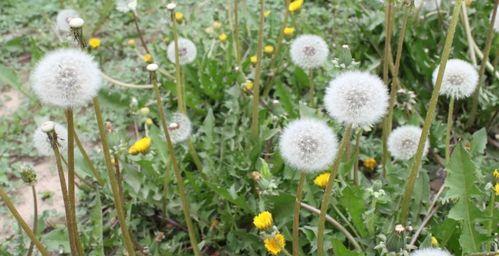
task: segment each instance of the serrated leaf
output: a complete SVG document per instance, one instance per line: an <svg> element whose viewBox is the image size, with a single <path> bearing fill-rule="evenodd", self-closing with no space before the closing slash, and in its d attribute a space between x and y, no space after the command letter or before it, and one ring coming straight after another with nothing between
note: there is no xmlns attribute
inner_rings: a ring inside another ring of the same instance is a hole
<svg viewBox="0 0 499 256"><path fill-rule="evenodd" d="M352 220L353 225L354 225L358 232L361 236L365 236L367 232L366 227L364 220L363 215L365 211L364 191L359 187L354 187L348 186L342 191L342 195L339 201L342 206L347 210Z"/></svg>
<svg viewBox="0 0 499 256"><path fill-rule="evenodd" d="M473 134L472 136L471 149L470 154L473 156L481 155L483 154L486 147L487 141L487 134L485 128L483 128Z"/></svg>

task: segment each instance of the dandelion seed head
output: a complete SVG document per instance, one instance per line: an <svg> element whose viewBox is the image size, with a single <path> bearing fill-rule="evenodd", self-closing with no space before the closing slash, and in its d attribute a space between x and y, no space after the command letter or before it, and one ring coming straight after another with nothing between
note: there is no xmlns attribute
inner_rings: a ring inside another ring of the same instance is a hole
<svg viewBox="0 0 499 256"><path fill-rule="evenodd" d="M85 22L84 21L82 18L76 17L75 18L71 18L69 22L69 26L72 28L79 28L83 26Z"/></svg>
<svg viewBox="0 0 499 256"><path fill-rule="evenodd" d="M416 250L410 254L412 255L410 256L453 256L447 251L442 249L434 248L423 248L421 249Z"/></svg>
<svg viewBox="0 0 499 256"><path fill-rule="evenodd" d="M63 9L58 12L56 19L56 30L60 33L66 33L70 32L70 27L69 23L72 18L79 18L80 16L78 12L72 9Z"/></svg>
<svg viewBox="0 0 499 256"><path fill-rule="evenodd" d="M131 11L135 11L137 7L137 0L117 0L116 3L116 8L118 11L126 13L127 12Z"/></svg>
<svg viewBox="0 0 499 256"><path fill-rule="evenodd" d="M37 65L31 75L31 82L34 92L43 103L65 108L71 108L85 105L97 94L102 85L100 71L98 65L91 56L77 49L59 49L46 54Z"/></svg>
<svg viewBox="0 0 499 256"><path fill-rule="evenodd" d="M36 129L33 135L32 139L33 145L41 156L50 156L54 154L50 141L46 131L47 130L46 123L50 123L46 122ZM67 128L58 123L50 122L53 127L53 129L57 135L57 139L60 151L64 150L67 146Z"/></svg>
<svg viewBox="0 0 499 256"><path fill-rule="evenodd" d="M412 158L416 154L422 130L418 126L406 125L397 128L392 131L388 138L387 145L388 143L388 149L394 158L400 160L408 160ZM429 145L427 140L424 147L423 155L426 155Z"/></svg>
<svg viewBox="0 0 499 256"><path fill-rule="evenodd" d="M352 71L343 73L331 81L326 91L324 102L329 115L333 118L341 122L358 126L366 126L371 125L381 120L385 113L388 105L388 92L382 80L378 77L365 72Z"/></svg>
<svg viewBox="0 0 499 256"><path fill-rule="evenodd" d="M459 99L465 98L470 96L474 92L476 87L478 84L478 73L473 65L465 61L457 59L448 60L444 73L440 94ZM433 84L435 85L438 74L439 66L433 71Z"/></svg>
<svg viewBox="0 0 499 256"><path fill-rule="evenodd" d="M302 35L293 40L291 44L290 51L291 59L294 64L304 69L311 69L319 67L323 65L328 57L329 51L328 47L325 41L321 37L314 35Z"/></svg>
<svg viewBox="0 0 499 256"><path fill-rule="evenodd" d="M197 50L195 45L191 40L184 38L179 38L178 40L179 58L180 65L182 65L192 63L195 59L197 54ZM175 43L173 40L168 46L167 52L167 56L169 60L173 63L175 63Z"/></svg>
<svg viewBox="0 0 499 256"><path fill-rule="evenodd" d="M300 171L311 173L324 170L332 163L337 151L337 138L329 126L323 121L311 118L303 118L289 123L281 135L279 145L280 153L287 164L291 167Z"/></svg>
<svg viewBox="0 0 499 256"><path fill-rule="evenodd" d="M192 130L192 124L190 120L185 114L178 112L172 114L169 118L169 123L168 128L170 136L172 143L177 144L185 141L191 136Z"/></svg>

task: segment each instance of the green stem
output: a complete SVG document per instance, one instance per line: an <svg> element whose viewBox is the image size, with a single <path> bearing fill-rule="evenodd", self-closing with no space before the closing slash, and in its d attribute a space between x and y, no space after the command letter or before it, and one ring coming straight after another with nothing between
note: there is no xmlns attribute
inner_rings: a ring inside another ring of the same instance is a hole
<svg viewBox="0 0 499 256"><path fill-rule="evenodd" d="M452 96L450 100L449 107L447 121L447 125L445 141L445 161L446 165L447 165L450 158L450 151L451 153L450 147L451 135L453 124L453 115L455 102L455 98L453 97Z"/></svg>
<svg viewBox="0 0 499 256"><path fill-rule="evenodd" d="M183 179L179 165L175 156L174 148L171 139L168 129L168 124L166 120L166 116L161 98L160 92L157 81L156 74L155 72L151 72L151 83L153 87L155 93L158 110L162 128L166 138L167 146L169 154L170 161L172 162L173 166L174 173L177 180L179 193L180 198L185 220L188 228L188 232L190 240L194 255L199 256L201 255L198 245L196 236L194 232L194 229L190 215L190 209Z"/></svg>
<svg viewBox="0 0 499 256"><path fill-rule="evenodd" d="M253 92L252 111L252 115L251 134L253 139L258 139L259 135L259 106L261 74L262 65L263 45L264 16L265 9L265 5L264 0L259 0L260 6L260 14L258 35L257 54L257 59Z"/></svg>
<svg viewBox="0 0 499 256"><path fill-rule="evenodd" d="M112 192L114 200L114 206L115 206L125 246L129 256L134 256L136 255L133 243L131 237L130 233L126 225L126 220L124 211L123 207L124 207L119 191L119 187L113 167L108 143L106 131L104 125L99 101L97 97L94 97L93 101L94 109L97 121L103 152L105 162L108 175L111 185Z"/></svg>
<svg viewBox="0 0 499 256"><path fill-rule="evenodd" d="M309 95L311 99L311 106L314 107L316 106L315 89L315 85L313 81L313 69L309 69L308 71L309 87Z"/></svg>
<svg viewBox="0 0 499 256"><path fill-rule="evenodd" d="M317 251L319 256L325 256L324 247L324 238L325 220L331 196L330 196L334 180L338 172L338 168L342 158L343 152L350 140L352 128L352 125L348 125L345 129L338 151L332 166L329 179L324 192L321 204L321 211L319 217L317 236Z"/></svg>
<svg viewBox="0 0 499 256"><path fill-rule="evenodd" d="M435 116L438 99L443 79L443 76L452 46L457 23L459 18L459 13L463 0L456 0L451 21L446 38L445 44L441 58L440 64L437 77L424 123L416 154L410 170L410 173L408 178L403 196L401 200L401 212L399 218L399 223L403 225L407 222L411 197L422 160L424 148L430 128Z"/></svg>
<svg viewBox="0 0 499 256"><path fill-rule="evenodd" d="M104 186L104 184L105 184L103 179L97 170L89 156L84 147L75 130L74 136L76 144L82 156L89 167L92 173L96 179L100 186Z"/></svg>
<svg viewBox="0 0 499 256"><path fill-rule="evenodd" d="M181 113L186 113L186 107L185 107L183 90L181 80L182 80L181 75L181 69L179 51L178 37L177 24L175 17L175 12L173 9L171 12L172 34L173 32L175 51L175 72L176 86L177 102L177 106Z"/></svg>
<svg viewBox="0 0 499 256"><path fill-rule="evenodd" d="M297 187L295 201L294 211L293 228L293 256L298 256L299 254L299 226L300 210L303 191L303 187L305 180L305 173L301 172L300 173L300 179Z"/></svg>
<svg viewBox="0 0 499 256"><path fill-rule="evenodd" d="M202 171L203 167L202 161L201 160L193 144L191 139L189 137L188 144L188 149L191 156L192 160L194 163L196 167L199 171Z"/></svg>
<svg viewBox="0 0 499 256"><path fill-rule="evenodd" d="M34 185L31 185L33 200L33 233L35 236L36 237L37 236L38 224L38 204L37 200L36 189ZM32 241L31 240L29 248L28 253L27 255L30 256L32 255L34 247L34 242Z"/></svg>
<svg viewBox="0 0 499 256"><path fill-rule="evenodd" d="M237 67L240 68L241 62L240 46L239 35L238 8L239 10L238 4L239 6L239 0L234 0L234 12L233 10L234 16L234 20L233 35L233 39L235 50L236 59Z"/></svg>
<svg viewBox="0 0 499 256"><path fill-rule="evenodd" d="M479 72L479 81L472 98L472 108L470 118L465 126L469 127L474 124L476 118L478 106L478 100L479 94L484 77L485 70L488 60L494 35L494 27L495 21L497 17L497 12L499 0L495 0L493 11L488 31L486 41L486 45L483 51L483 56L482 61Z"/></svg>
<svg viewBox="0 0 499 256"><path fill-rule="evenodd" d="M168 161L167 160L165 164L166 168L163 186L163 198L164 196L163 204L163 213L166 220L167 218L167 208L168 192L170 180L170 166Z"/></svg>
<svg viewBox="0 0 499 256"><path fill-rule="evenodd" d="M357 128L356 135L356 140L354 152L355 156L354 154L353 171L353 176L354 184L358 186L360 185L359 178L359 173L358 160L360 149L360 139L362 136L362 128Z"/></svg>
<svg viewBox="0 0 499 256"><path fill-rule="evenodd" d="M143 48L146 52L146 53L150 54L150 52L145 41L143 37L143 34L141 30L140 29L138 22L138 17L135 11L132 11L134 24L138 34L140 40Z"/></svg>
<svg viewBox="0 0 499 256"><path fill-rule="evenodd" d="M48 256L50 255L46 248L44 247L36 237L35 233L33 232L29 226L23 219L12 202L10 198L6 192L0 186L0 197L5 203L7 207L18 222L21 226L21 227L35 245L41 254L43 256Z"/></svg>

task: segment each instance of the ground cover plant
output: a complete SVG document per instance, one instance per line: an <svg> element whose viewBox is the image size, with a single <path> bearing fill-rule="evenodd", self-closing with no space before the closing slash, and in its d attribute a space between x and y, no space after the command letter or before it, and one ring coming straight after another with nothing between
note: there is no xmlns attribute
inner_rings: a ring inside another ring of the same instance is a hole
<svg viewBox="0 0 499 256"><path fill-rule="evenodd" d="M499 168L498 85L498 0L334 0L199 0L167 1L105 0L15 1L0 1L0 136L0 255L387 255L441 256L454 255L495 255L499 254L498 223Z"/></svg>

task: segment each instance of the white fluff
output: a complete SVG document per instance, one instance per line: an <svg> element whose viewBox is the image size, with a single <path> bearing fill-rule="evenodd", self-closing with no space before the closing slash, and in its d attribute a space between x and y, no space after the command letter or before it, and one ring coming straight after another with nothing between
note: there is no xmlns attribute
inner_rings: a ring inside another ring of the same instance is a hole
<svg viewBox="0 0 499 256"><path fill-rule="evenodd" d="M493 28L497 34L498 32L499 34L499 12L496 15L496 16L494 23ZM492 19L492 14L491 12L490 19ZM498 11L499 11L499 10L496 10Z"/></svg>
<svg viewBox="0 0 499 256"><path fill-rule="evenodd" d="M91 56L77 49L59 49L46 54L37 65L31 76L31 82L33 90L42 102L52 105L65 108L71 108L85 105L97 94L102 85L100 71L98 65Z"/></svg>
<svg viewBox="0 0 499 256"><path fill-rule="evenodd" d="M435 11L439 9L441 4L441 0L414 0L414 6L417 8L421 8L421 10L428 11Z"/></svg>
<svg viewBox="0 0 499 256"><path fill-rule="evenodd" d="M126 13L127 12L131 11L135 11L137 7L137 0L117 0L116 3L116 8L118 11Z"/></svg>
<svg viewBox="0 0 499 256"><path fill-rule="evenodd" d="M326 43L321 37L314 35L302 35L293 40L291 44L290 51L291 59L294 64L304 69L311 69L319 67L323 65L328 57L329 51L328 47Z"/></svg>
<svg viewBox="0 0 499 256"><path fill-rule="evenodd" d="M77 11L76 11L72 9L63 9L58 12L56 19L56 30L60 33L66 33L70 32L70 30L69 21L73 18L79 18L80 16Z"/></svg>
<svg viewBox="0 0 499 256"><path fill-rule="evenodd" d="M197 54L197 50L195 45L191 40L184 38L178 38L179 59L180 65L188 64L193 62L195 59ZM168 46L167 52L167 56L169 60L173 63L175 63L175 44L173 40Z"/></svg>
<svg viewBox="0 0 499 256"><path fill-rule="evenodd" d="M411 253L411 256L453 256L448 251L436 248L422 248L424 249L419 249Z"/></svg>
<svg viewBox="0 0 499 256"><path fill-rule="evenodd" d="M388 104L388 91L382 80L378 77L365 72L353 71L343 73L331 81L326 91L324 102L327 110L330 116L338 121L357 126L364 126L373 124L381 120L386 112Z"/></svg>
<svg viewBox="0 0 499 256"><path fill-rule="evenodd" d="M477 71L473 65L465 61L457 59L450 59L447 63L444 73L440 94L459 99L468 97L473 94L478 83L479 76ZM438 73L439 66L433 71L433 84L435 85Z"/></svg>
<svg viewBox="0 0 499 256"><path fill-rule="evenodd" d="M169 119L169 128L168 128L170 136L171 139L174 144L180 143L185 141L191 136L192 130L192 124L190 120L185 114L178 112L176 112L171 115Z"/></svg>
<svg viewBox="0 0 499 256"><path fill-rule="evenodd" d="M33 137L33 144L36 149L40 155L45 156L50 156L54 154L49 138L46 132L43 131L41 126L34 131ZM57 139L59 146L60 151L64 150L67 146L67 131L66 127L62 126L61 124L55 123L54 130L57 135Z"/></svg>
<svg viewBox="0 0 499 256"><path fill-rule="evenodd" d="M323 121L311 118L303 118L289 123L282 133L279 144L280 153L287 164L296 170L309 173L326 170L333 161L338 149L337 138L329 126Z"/></svg>
<svg viewBox="0 0 499 256"><path fill-rule="evenodd" d="M388 138L387 145L388 143L388 149L394 158L400 160L408 160L412 158L416 154L422 130L418 126L406 125L397 128L392 131ZM429 145L427 140L424 147L423 155L427 155Z"/></svg>

